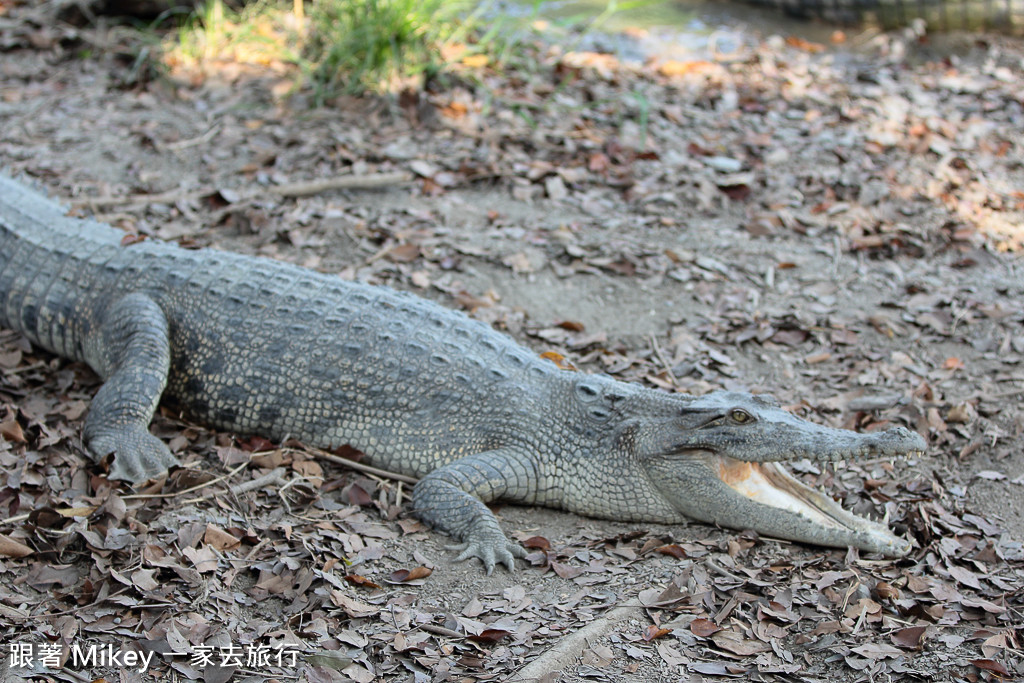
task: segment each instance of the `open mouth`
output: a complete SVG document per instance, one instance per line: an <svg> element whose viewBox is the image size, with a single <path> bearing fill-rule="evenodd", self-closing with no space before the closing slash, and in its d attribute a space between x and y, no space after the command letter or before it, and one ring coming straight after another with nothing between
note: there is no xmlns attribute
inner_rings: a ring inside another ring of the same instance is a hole
<svg viewBox="0 0 1024 683"><path fill-rule="evenodd" d="M749 462L716 453L713 457L713 466L720 480L737 494L753 502L790 513L819 528L857 537L869 539L887 552L905 553L909 548L909 544L892 533L887 526L856 515L846 510L829 496L803 484L776 462Z"/></svg>
<svg viewBox="0 0 1024 683"><path fill-rule="evenodd" d="M737 493L753 501L792 512L809 518L817 524L828 526L845 526L832 514L838 505L833 501L798 481L776 462L749 462L717 454L717 469L719 478Z"/></svg>

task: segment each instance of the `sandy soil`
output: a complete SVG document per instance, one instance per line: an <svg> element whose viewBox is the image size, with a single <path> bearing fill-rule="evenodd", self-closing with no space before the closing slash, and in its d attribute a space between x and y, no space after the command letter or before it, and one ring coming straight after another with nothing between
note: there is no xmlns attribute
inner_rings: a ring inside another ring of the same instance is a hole
<svg viewBox="0 0 1024 683"><path fill-rule="evenodd" d="M557 350L583 369L696 393L722 388L768 392L814 419L851 428L905 423L929 438L927 458L829 468L798 462L800 475L825 485L859 511L883 512L918 545L909 559L894 561L786 544L696 524L683 528L592 520L552 510L503 507L502 524L520 540L541 534L555 550L512 575L453 563L447 540L402 515L400 486L362 479L363 501L343 468L302 455L281 455L290 476L315 474L295 501L270 491L242 500L223 492L201 502L122 500L74 446L82 411L97 382L86 369L31 350L15 335L3 336L5 503L11 515L87 502L103 506L90 518L4 523L0 532L36 549L35 555L0 562L0 632L7 642L110 642L127 647L263 642L339 654L340 661L311 660L297 674L307 680L506 680L522 669L545 680L679 680L744 676L752 680L983 679L1024 674L1022 658L1024 357L1024 194L1024 43L995 37L926 44L893 33L850 49L750 36L738 61L695 60L626 67L605 56L540 51L536 74L478 74L476 85L453 85L395 103L342 99L312 110L300 95L286 96L281 74L220 63L201 73L126 83L125 38L116 31L46 28L15 16L0 26L0 165L106 222L155 237L261 255L417 292L493 323L537 351ZM239 442L163 415L155 426L192 466L222 474L235 466ZM278 199L267 188L317 177L407 170L414 181L380 189ZM196 558L216 545L203 531L210 524L241 539L243 545ZM206 681L266 675L269 670L245 666L206 672ZM179 191L172 199L104 203L93 198ZM393 570L426 565L433 573L410 584L394 579ZM180 660L160 665L186 677L201 673ZM384 588L358 587L344 576L364 575ZM118 546L109 534L120 529L136 541ZM18 442L11 420L29 435Z"/></svg>

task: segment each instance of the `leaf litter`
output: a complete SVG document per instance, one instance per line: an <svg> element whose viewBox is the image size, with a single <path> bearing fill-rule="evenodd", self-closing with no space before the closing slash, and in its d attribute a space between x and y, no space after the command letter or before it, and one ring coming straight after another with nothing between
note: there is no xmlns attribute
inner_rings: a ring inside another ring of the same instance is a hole
<svg viewBox="0 0 1024 683"><path fill-rule="evenodd" d="M171 177L183 188L216 188L217 205L191 200L126 206L98 217L138 234L271 256L356 279L398 286L466 309L563 365L695 394L719 388L775 392L790 409L825 423L863 430L903 423L929 436L930 453L904 462L794 463L792 468L807 484L823 486L857 514L881 515L917 545L909 557L893 561L763 539L750 532L591 520L553 511L501 507L503 522L531 553L520 572L486 577L474 566L452 565L446 542L408 515L409 485L346 469L299 447L215 433L162 413L153 426L185 463L152 490L130 493L82 455L80 422L98 382L87 368L37 352L18 335L0 331L0 510L0 633L5 641L60 644L99 643L156 653L156 672L206 680L297 676L303 680L504 680L589 626L601 634L573 654L563 680L779 679L859 681L882 677L1003 681L1024 675L1024 556L1021 517L1024 283L1020 278L1022 144L1007 133L1022 117L1021 44L988 37L947 53L885 33L859 54L771 38L753 40L744 61L627 65L612 57L536 47L537 70L519 75L480 70L479 81L414 95L430 117L416 124L376 103L346 100L332 111L304 112L300 101L268 103L261 79L236 75L229 88L213 79L118 89L116 59L73 60L61 42L46 41L50 62L15 11L3 26L5 117L0 160L70 198L164 192ZM374 195L327 194L295 199L247 197L226 188L287 182L320 175L387 173L415 173L416 183ZM170 655L210 647L290 648L300 661L223 666ZM166 145L201 136L215 120L220 132L202 149ZM40 88L44 77L74 84L75 98ZM106 117L129 132L115 138L95 126ZM82 673L95 677L119 673L98 667Z"/></svg>

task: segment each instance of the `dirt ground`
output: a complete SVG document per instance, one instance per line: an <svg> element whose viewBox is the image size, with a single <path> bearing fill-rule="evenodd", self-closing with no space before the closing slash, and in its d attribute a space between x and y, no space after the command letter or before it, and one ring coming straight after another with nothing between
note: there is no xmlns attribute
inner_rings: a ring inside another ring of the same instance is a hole
<svg viewBox="0 0 1024 683"><path fill-rule="evenodd" d="M515 574L455 563L447 541L407 514L408 486L351 471L308 450L214 432L164 413L153 426L187 464L148 499L109 482L80 449L81 420L98 381L87 368L35 351L17 334L0 330L0 518L0 537L33 551L0 553L0 635L7 646L61 644L64 668L25 664L5 680L139 680L123 666L77 666L69 654L76 643L159 653L141 680L443 681L448 680L1006 680L1024 675L1024 410L1024 141L1024 42L994 36L921 39L901 33L869 35L839 46L749 33L731 54L625 64L608 55L537 48L530 69L470 72L454 83L391 101L341 98L314 109L278 69L223 63L141 79L124 29L45 26L22 6L0 8L0 166L45 188L77 211L137 234L291 261L341 276L410 290L488 321L538 352L556 351L581 369L694 394L720 389L768 392L809 419L859 430L903 423L928 438L926 457L890 462L794 463L792 469L859 512L881 516L916 545L909 557L895 560L792 544L698 524L676 527L587 519L554 510L502 506L504 528L532 549ZM288 182L398 172L381 188L280 196ZM186 654L202 647L302 651L298 664L226 660L205 666ZM277 484L246 493L233 488L277 468ZM226 477L189 493L205 472Z"/></svg>

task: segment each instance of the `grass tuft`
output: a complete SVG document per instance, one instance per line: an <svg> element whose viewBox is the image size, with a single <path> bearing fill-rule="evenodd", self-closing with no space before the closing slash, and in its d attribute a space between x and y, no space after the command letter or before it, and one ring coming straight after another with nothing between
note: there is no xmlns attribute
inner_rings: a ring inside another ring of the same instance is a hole
<svg viewBox="0 0 1024 683"><path fill-rule="evenodd" d="M507 54L515 32L502 30L502 20L491 10L492 0L309 0L259 0L240 11L231 10L222 0L210 0L181 26L174 45L166 51L169 66L195 67L203 63L220 62L286 66L311 85L319 102L337 93L385 92L420 84L451 68L470 69L498 65Z"/></svg>
<svg viewBox="0 0 1024 683"><path fill-rule="evenodd" d="M311 32L303 54L313 68L312 78L316 85L333 89L339 86L348 93L387 90L399 83L432 78L447 65L447 54L473 31L472 12L474 4L466 0L378 0L374 2L351 0L322 0L314 4L310 13Z"/></svg>

